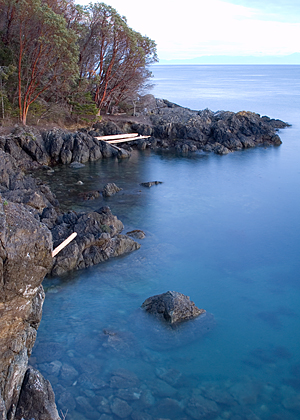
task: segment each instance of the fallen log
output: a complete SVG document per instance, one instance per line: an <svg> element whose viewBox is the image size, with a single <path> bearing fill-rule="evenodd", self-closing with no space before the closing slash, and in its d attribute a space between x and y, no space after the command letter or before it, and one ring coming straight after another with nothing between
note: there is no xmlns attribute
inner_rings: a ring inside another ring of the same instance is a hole
<svg viewBox="0 0 300 420"><path fill-rule="evenodd" d="M59 252L69 244L77 235L77 234L78 233L74 232L65 240L57 247L52 251L52 257L56 256Z"/></svg>
<svg viewBox="0 0 300 420"><path fill-rule="evenodd" d="M124 138L130 138L137 137L138 135L138 133L130 133L128 134L110 135L105 136L101 136L95 137L97 140L101 140L105 141L110 140L116 140Z"/></svg>

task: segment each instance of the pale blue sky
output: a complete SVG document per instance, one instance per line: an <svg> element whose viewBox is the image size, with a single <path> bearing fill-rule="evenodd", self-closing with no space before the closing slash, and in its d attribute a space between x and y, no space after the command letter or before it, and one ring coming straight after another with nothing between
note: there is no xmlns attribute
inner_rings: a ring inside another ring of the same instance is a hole
<svg viewBox="0 0 300 420"><path fill-rule="evenodd" d="M196 57L210 55L230 55L234 56L247 55L261 56L286 55L300 51L300 0L179 0L152 0L144 3L139 0L110 0L105 2L113 7L122 15L126 16L129 26L156 41L159 58L164 60L175 59L190 59ZM88 0L77 0L81 4L88 4Z"/></svg>

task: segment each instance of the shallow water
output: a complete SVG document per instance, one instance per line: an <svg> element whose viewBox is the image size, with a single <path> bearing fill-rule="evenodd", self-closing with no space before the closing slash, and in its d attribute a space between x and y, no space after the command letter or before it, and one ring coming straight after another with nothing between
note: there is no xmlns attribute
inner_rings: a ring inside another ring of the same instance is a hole
<svg viewBox="0 0 300 420"><path fill-rule="evenodd" d="M62 203L68 208L79 210L95 209L107 204L124 223L124 231L141 228L146 234L140 250L86 270L75 272L59 278L46 279L43 284L47 292L43 316L32 361L51 382L56 392L58 407L70 419L156 419L160 418L179 419L298 419L300 414L300 352L299 347L300 327L299 237L300 171L299 123L296 118L299 102L299 85L284 74L278 79L277 66L273 66L273 86L286 78L293 87L286 93L293 98L293 103L282 101L282 115L277 110L278 103L269 100L269 112L263 113L292 122L294 126L279 132L284 144L279 147L260 148L219 156L212 154L195 154L180 156L170 153L134 152L129 160L105 160L88 164L80 169L57 167L48 181ZM140 306L146 298L168 290L176 290L189 296L196 304L214 315L216 326L204 335L194 320L178 331L169 332L150 318L143 319ZM111 198L82 201L78 192L100 189L111 180L124 189ZM175 69L157 69L157 90L168 79L170 94L177 82ZM249 85L238 73L252 70L255 81L264 76L264 66L237 66L240 89ZM256 98L262 109L264 105L261 82L256 83ZM139 183L153 180L164 181L159 185L144 189ZM219 78L235 77L225 66L224 72ZM208 103L209 108L216 110L217 102ZM188 68L181 78L186 81ZM75 185L79 179L84 185Z"/></svg>

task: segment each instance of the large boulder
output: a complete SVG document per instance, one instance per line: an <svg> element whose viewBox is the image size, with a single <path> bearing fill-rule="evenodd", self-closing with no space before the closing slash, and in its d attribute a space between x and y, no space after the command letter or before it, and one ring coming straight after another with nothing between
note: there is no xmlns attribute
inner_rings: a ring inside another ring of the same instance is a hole
<svg viewBox="0 0 300 420"><path fill-rule="evenodd" d="M145 309L149 313L154 315L172 324L177 323L191 319L196 317L207 312L203 309L200 309L191 301L189 297L185 295L178 292L173 291L169 291L159 295L152 296L144 301L141 307Z"/></svg>
<svg viewBox="0 0 300 420"><path fill-rule="evenodd" d="M35 340L42 313L42 307L44 299L44 292L41 285L42 281L52 265L52 241L51 234L47 227L39 222L24 205L13 203L4 199L0 196L0 397L0 406L4 406L8 416L13 417L19 398L19 394L27 367L28 359L31 353Z"/></svg>

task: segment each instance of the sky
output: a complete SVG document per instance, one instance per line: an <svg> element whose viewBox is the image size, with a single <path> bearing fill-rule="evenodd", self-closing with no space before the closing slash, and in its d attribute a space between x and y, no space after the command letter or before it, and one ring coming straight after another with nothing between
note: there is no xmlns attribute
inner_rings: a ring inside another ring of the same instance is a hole
<svg viewBox="0 0 300 420"><path fill-rule="evenodd" d="M152 0L148 2L142 2L138 0L108 0L103 2L115 8L121 15L126 17L130 27L154 40L157 45L158 56L160 60L192 59L196 57L221 55L238 56L282 56L300 52L300 0L159 0ZM87 4L90 0L76 0L81 4Z"/></svg>

